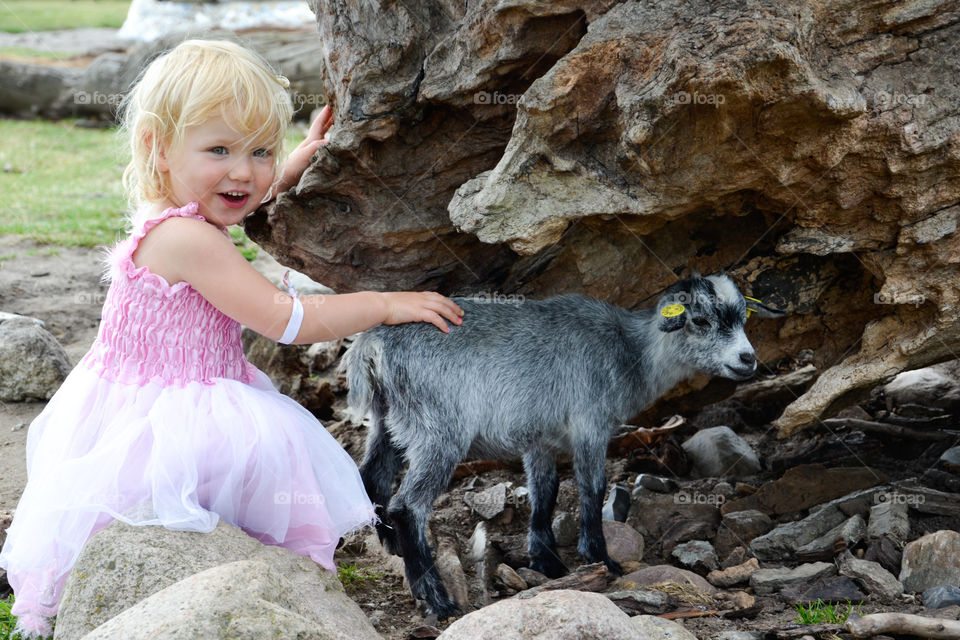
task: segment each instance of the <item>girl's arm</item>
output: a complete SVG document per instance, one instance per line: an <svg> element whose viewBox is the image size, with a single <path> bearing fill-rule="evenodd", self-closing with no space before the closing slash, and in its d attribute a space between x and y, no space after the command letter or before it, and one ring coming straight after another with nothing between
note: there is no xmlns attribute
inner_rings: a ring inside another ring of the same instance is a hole
<svg viewBox="0 0 960 640"><path fill-rule="evenodd" d="M144 240L151 240L148 254L137 259L138 266L145 264L154 272L164 276L171 283L186 281L220 311L244 325L272 339L277 339L282 335L292 313L293 303L289 295L280 291L245 260L227 236L209 223L191 218L171 218L154 227ZM304 309L303 323L293 344L302 344L342 338L382 323L393 324L417 321L429 322L446 332L450 331L444 319L460 325L462 311L454 302L439 294L431 292L361 292L341 295L308 295L300 298Z"/></svg>

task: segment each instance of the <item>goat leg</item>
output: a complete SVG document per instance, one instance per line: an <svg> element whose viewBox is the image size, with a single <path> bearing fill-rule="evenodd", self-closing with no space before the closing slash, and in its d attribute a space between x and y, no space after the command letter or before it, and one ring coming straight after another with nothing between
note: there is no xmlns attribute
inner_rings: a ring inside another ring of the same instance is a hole
<svg viewBox="0 0 960 640"><path fill-rule="evenodd" d="M569 572L557 554L555 538L552 529L552 515L555 508L558 490L558 481L555 456L547 451L538 449L525 454L524 463L530 495L531 511L528 540L528 551L530 559L530 568L554 579L564 575Z"/></svg>
<svg viewBox="0 0 960 640"><path fill-rule="evenodd" d="M588 428L582 429L588 433L588 437L582 437L574 444L574 466L577 479L581 506L581 529L578 550L588 563L603 562L612 574L622 575L622 566L609 557L602 527L602 504L606 483L605 472L606 430Z"/></svg>

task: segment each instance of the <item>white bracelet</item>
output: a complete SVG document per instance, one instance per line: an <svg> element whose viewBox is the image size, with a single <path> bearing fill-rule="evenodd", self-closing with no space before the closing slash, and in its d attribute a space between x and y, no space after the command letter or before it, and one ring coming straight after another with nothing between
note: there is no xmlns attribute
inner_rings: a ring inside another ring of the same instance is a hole
<svg viewBox="0 0 960 640"><path fill-rule="evenodd" d="M283 334L277 341L283 344L290 344L297 336L301 327L304 313L303 306L299 298L294 296L293 299L293 306L290 318Z"/></svg>

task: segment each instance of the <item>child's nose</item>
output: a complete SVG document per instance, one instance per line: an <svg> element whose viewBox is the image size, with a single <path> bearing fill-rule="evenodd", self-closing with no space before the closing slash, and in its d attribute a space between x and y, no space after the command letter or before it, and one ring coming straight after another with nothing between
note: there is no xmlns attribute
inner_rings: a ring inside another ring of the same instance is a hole
<svg viewBox="0 0 960 640"><path fill-rule="evenodd" d="M249 180L252 175L252 161L248 158L241 158L232 163L229 175L230 179L241 181Z"/></svg>

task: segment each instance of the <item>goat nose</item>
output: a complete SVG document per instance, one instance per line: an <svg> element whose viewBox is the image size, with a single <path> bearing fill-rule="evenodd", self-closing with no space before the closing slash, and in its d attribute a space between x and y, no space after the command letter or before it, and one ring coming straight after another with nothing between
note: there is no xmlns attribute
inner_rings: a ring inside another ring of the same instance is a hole
<svg viewBox="0 0 960 640"><path fill-rule="evenodd" d="M754 366L756 362L755 354L752 352L742 352L740 355L740 359L743 364L747 366Z"/></svg>

